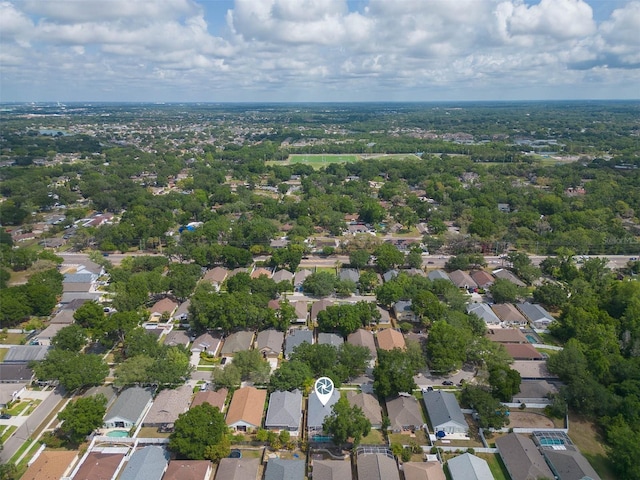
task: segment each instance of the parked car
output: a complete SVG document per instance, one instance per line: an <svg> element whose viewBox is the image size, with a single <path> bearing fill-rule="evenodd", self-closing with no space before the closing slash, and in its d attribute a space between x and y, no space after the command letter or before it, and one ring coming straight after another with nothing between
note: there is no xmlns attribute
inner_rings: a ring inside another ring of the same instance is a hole
<svg viewBox="0 0 640 480"><path fill-rule="evenodd" d="M443 385L448 386L453 386L454 384L454 382L449 380L446 380L442 382Z"/></svg>
<svg viewBox="0 0 640 480"><path fill-rule="evenodd" d="M2 413L4 414L0 414L0 419L9 419L13 416L11 414L7 413Z"/></svg>

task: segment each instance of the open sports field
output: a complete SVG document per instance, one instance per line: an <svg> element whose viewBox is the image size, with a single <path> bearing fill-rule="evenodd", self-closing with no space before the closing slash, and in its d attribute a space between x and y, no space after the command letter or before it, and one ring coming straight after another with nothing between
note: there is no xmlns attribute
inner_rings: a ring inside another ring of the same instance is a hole
<svg viewBox="0 0 640 480"><path fill-rule="evenodd" d="M288 164L303 163L318 167L332 163L347 163L359 161L358 155L342 154L290 154L288 160Z"/></svg>

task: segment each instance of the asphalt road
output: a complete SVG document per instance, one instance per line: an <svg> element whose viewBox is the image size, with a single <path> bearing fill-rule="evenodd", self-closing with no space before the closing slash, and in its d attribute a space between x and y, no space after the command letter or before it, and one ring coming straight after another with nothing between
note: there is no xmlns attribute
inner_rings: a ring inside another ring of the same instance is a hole
<svg viewBox="0 0 640 480"><path fill-rule="evenodd" d="M34 411L26 418L24 422L4 444L4 448L0 453L0 464L7 463L24 443L38 428L48 416L56 407L63 398L63 396L57 387L47 398L40 403Z"/></svg>

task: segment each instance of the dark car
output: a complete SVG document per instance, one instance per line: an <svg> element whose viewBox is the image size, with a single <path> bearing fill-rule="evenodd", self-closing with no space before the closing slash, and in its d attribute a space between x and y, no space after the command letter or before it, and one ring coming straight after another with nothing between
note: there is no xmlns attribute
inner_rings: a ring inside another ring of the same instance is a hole
<svg viewBox="0 0 640 480"><path fill-rule="evenodd" d="M0 414L0 419L9 419L13 416L11 414L7 413L2 413L4 414Z"/></svg>
<svg viewBox="0 0 640 480"><path fill-rule="evenodd" d="M454 384L454 382L447 380L446 380L442 382L443 385L448 386L453 386Z"/></svg>

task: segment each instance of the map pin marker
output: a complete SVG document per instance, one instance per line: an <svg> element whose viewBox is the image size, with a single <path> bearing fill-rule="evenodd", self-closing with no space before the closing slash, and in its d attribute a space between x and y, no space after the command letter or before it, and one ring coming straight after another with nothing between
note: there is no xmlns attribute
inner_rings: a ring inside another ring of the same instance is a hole
<svg viewBox="0 0 640 480"><path fill-rule="evenodd" d="M330 378L326 377L321 377L316 380L315 385L315 392L319 400L324 407L332 396L334 389L334 383Z"/></svg>

